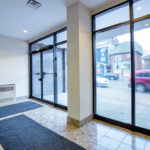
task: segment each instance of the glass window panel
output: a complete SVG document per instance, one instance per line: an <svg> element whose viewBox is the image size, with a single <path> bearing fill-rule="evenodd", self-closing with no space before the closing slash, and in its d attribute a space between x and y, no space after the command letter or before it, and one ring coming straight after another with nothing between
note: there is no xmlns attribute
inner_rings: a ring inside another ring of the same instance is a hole
<svg viewBox="0 0 150 150"><path fill-rule="evenodd" d="M63 31L59 33L58 32L56 36L57 42L58 43L64 41L68 40L67 39L67 31L65 31L67 30Z"/></svg>
<svg viewBox="0 0 150 150"><path fill-rule="evenodd" d="M31 51L38 51L40 49L45 47L49 45L53 45L53 36L49 36L51 37L46 38L35 43L31 45Z"/></svg>
<svg viewBox="0 0 150 150"><path fill-rule="evenodd" d="M135 50L134 48L135 56L135 80L136 98L136 120L136 126L139 126L145 128L150 129L150 41L149 43L150 35L150 19L145 19L147 20L140 21L135 23L134 26L135 29L134 34L134 44ZM149 24L149 26L145 25L148 24Z"/></svg>
<svg viewBox="0 0 150 150"><path fill-rule="evenodd" d="M135 2L134 3L133 7L134 11L134 18L142 17L142 16L150 14L150 1L148 0L139 0Z"/></svg>
<svg viewBox="0 0 150 150"><path fill-rule="evenodd" d="M41 98L41 79L40 81L41 77L41 66L40 57L40 53L35 53L37 54L32 54L32 96L37 98Z"/></svg>
<svg viewBox="0 0 150 150"><path fill-rule="evenodd" d="M129 25L125 25L123 26L118 28L103 32L96 33L96 47L95 51L96 55L96 87L97 93L96 110L96 114L115 120L127 123L131 123L131 89L128 87L128 83L130 78L131 73L130 48L130 27Z"/></svg>
<svg viewBox="0 0 150 150"><path fill-rule="evenodd" d="M54 102L54 80L53 65L53 49L49 49L51 50L44 51L43 54L43 99L51 102Z"/></svg>
<svg viewBox="0 0 150 150"><path fill-rule="evenodd" d="M113 9L110 11L100 14L95 17L95 30L101 29L112 25L116 24L126 21L130 20L129 19L129 5L127 4L124 5L118 8Z"/></svg>
<svg viewBox="0 0 150 150"><path fill-rule="evenodd" d="M57 84L58 100L58 104L60 104L66 106L67 106L67 44L63 44L58 46L57 47Z"/></svg>

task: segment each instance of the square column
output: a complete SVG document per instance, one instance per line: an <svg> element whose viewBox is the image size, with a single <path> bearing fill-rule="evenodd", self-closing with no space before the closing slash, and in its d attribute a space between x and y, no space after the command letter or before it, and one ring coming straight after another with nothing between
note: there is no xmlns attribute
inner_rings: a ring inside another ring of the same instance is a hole
<svg viewBox="0 0 150 150"><path fill-rule="evenodd" d="M93 102L92 74L92 35L91 18L91 14L89 10L82 4L79 2L77 2L67 8L67 36L68 54L67 58L68 62L68 122L74 124L78 126L81 126L88 121L91 120L93 112Z"/></svg>

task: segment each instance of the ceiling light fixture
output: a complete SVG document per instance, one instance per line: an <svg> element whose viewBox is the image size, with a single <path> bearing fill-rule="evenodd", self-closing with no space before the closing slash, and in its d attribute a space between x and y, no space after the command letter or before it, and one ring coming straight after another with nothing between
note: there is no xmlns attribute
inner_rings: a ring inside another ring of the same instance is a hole
<svg viewBox="0 0 150 150"><path fill-rule="evenodd" d="M23 30L24 33L28 33L28 30Z"/></svg>
<svg viewBox="0 0 150 150"><path fill-rule="evenodd" d="M40 7L41 7L42 4L34 0L30 0L25 4L28 6L32 8L37 9Z"/></svg>
<svg viewBox="0 0 150 150"><path fill-rule="evenodd" d="M138 11L142 10L142 7L139 6L135 9Z"/></svg>

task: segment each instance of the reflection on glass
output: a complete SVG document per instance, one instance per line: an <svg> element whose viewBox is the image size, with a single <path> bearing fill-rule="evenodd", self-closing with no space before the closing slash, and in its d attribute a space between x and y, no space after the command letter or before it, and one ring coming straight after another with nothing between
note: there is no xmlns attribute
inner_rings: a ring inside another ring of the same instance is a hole
<svg viewBox="0 0 150 150"><path fill-rule="evenodd" d="M58 33L57 33L56 38L57 40L56 39L57 43L64 41L68 40L67 39L67 31L65 29L65 31Z"/></svg>
<svg viewBox="0 0 150 150"><path fill-rule="evenodd" d="M133 6L134 12L134 18L142 17L142 16L150 14L150 1L148 0L137 0L139 1L135 1Z"/></svg>
<svg viewBox="0 0 150 150"><path fill-rule="evenodd" d="M53 50L47 50L49 51L44 51L43 54L43 99L49 101L53 102L54 100L54 81L53 66Z"/></svg>
<svg viewBox="0 0 150 150"><path fill-rule="evenodd" d="M118 8L113 10L113 9L109 12L104 13L96 16L95 21L96 21L95 26L95 30L101 29L112 25L116 24L126 21L130 20L129 19L129 8L128 4L124 4L126 5L122 5L119 9L119 6ZM113 16L113 20L112 18Z"/></svg>
<svg viewBox="0 0 150 150"><path fill-rule="evenodd" d="M53 36L49 36L51 37L46 38L35 43L31 45L31 50L34 51L38 51L40 49L45 47L49 45L53 45Z"/></svg>
<svg viewBox="0 0 150 150"><path fill-rule="evenodd" d="M63 44L58 46L57 47L57 84L58 100L58 104L60 104L66 106L67 106L67 44Z"/></svg>
<svg viewBox="0 0 150 150"><path fill-rule="evenodd" d="M134 35L134 41L135 39L134 46L137 42L138 43L140 47L140 50L137 54L135 51L135 80L136 98L136 125L145 128L150 129L150 43L149 39L150 39L150 19L148 19L146 20L140 21L134 24L135 28ZM149 24L149 25L145 26L147 24Z"/></svg>
<svg viewBox="0 0 150 150"><path fill-rule="evenodd" d="M41 98L41 79L40 81L41 77L40 62L40 53L35 53L37 54L33 54L32 57L32 96L37 98Z"/></svg>
<svg viewBox="0 0 150 150"><path fill-rule="evenodd" d="M131 71L130 50L130 36L129 32L130 30L129 25L124 25L124 26L104 32L96 33L96 79L97 95L96 114L105 117L115 120L127 123L131 123L131 90L128 86L128 82L130 78Z"/></svg>

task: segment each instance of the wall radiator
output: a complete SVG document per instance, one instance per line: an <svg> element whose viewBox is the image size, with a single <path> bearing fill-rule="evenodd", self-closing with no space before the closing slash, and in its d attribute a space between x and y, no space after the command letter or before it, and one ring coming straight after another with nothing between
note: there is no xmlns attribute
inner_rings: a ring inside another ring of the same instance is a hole
<svg viewBox="0 0 150 150"><path fill-rule="evenodd" d="M8 99L13 98L14 102L16 102L16 85L14 84L7 84L3 85L0 85L0 100L2 99L5 100L3 99Z"/></svg>

